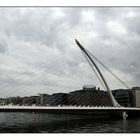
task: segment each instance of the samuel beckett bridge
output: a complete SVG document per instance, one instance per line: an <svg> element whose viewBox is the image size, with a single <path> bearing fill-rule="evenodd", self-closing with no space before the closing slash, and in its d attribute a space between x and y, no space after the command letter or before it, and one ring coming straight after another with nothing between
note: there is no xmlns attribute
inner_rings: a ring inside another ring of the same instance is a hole
<svg viewBox="0 0 140 140"><path fill-rule="evenodd" d="M101 93L97 90L93 92L92 90L84 94L81 94L83 91L74 94L70 93L68 98L64 97L60 99L59 98L58 96L59 104L51 106L52 105L44 106L5 106L7 105L0 106L0 112L38 112L53 113L72 114L81 114L92 115L98 117L98 116L103 117L107 116L110 117L121 117L124 119L131 117L133 117L140 116L140 108L132 107L124 107L119 104L114 97L105 78L95 62L95 60L99 63L107 70L116 78L126 87L129 89L131 89L120 79L110 70L100 61L91 53L86 49L75 39L76 44L77 44L94 72L101 83L106 90L107 92L102 91Z"/></svg>

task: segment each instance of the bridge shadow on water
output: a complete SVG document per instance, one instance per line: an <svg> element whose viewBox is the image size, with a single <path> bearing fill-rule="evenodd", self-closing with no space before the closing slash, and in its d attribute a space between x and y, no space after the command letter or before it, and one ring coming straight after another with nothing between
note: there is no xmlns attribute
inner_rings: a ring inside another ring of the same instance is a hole
<svg viewBox="0 0 140 140"><path fill-rule="evenodd" d="M30 113L0 113L0 133L139 133L140 131L140 118L131 119L125 120L121 119L105 118L94 117L89 115L88 116L84 115L71 115L57 114L37 113L36 114Z"/></svg>

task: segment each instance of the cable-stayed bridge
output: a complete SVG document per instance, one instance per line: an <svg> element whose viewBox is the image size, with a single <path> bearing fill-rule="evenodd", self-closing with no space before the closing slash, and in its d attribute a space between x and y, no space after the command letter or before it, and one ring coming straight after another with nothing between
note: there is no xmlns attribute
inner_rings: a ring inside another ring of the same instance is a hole
<svg viewBox="0 0 140 140"><path fill-rule="evenodd" d="M76 43L79 47L84 55L87 61L97 76L99 80L103 86L107 91L107 93L105 94L96 93L94 97L93 94L90 94L87 98L84 94L80 96L70 96L69 99L65 98L62 98L64 99L60 101L62 102L56 106L0 106L0 112L42 112L55 113L74 114L82 114L98 116L103 116L101 117L107 116L111 116L118 117L122 116L124 120L125 119L129 116L140 116L140 108L137 108L123 107L116 101L113 95L105 78L95 62L94 59L98 62L104 67L116 78L124 85L128 88L130 88L129 87L101 62L92 54L86 49L75 39ZM97 104L91 105L90 101L94 102L92 101L99 103ZM83 105L79 104L78 103L78 102L82 102L84 103ZM102 106L100 106L100 103L102 103ZM60 99L56 99L59 100L61 100ZM53 100L55 99L50 99Z"/></svg>
<svg viewBox="0 0 140 140"><path fill-rule="evenodd" d="M0 112L23 112L40 113L51 113L58 114L56 113L63 114L67 114L84 115L93 115L93 117L111 117L118 118L123 117L121 118L126 119L128 117L140 117L140 108L136 108L122 107L115 107L97 106L93 107L89 106L0 106Z"/></svg>

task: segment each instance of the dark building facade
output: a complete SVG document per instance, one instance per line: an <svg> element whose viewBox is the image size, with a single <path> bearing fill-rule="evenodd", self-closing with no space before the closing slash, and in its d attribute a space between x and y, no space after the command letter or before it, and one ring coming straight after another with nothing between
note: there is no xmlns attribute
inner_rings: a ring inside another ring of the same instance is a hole
<svg viewBox="0 0 140 140"><path fill-rule="evenodd" d="M5 105L6 103L6 99L0 98L0 105Z"/></svg>
<svg viewBox="0 0 140 140"><path fill-rule="evenodd" d="M51 95L45 94L40 94L40 104L43 106L53 106L64 105L81 106L113 106L111 99L108 93L108 92L98 89L97 90L95 86L84 86L83 89L79 90L73 91L67 94L68 93L56 93ZM131 90L123 89L112 90L113 95L116 100L121 106L128 107L140 107L140 88L132 88Z"/></svg>
<svg viewBox="0 0 140 140"><path fill-rule="evenodd" d="M28 97L23 97L21 98L22 102L22 105L30 106L33 105L40 105L40 97L38 96L32 96Z"/></svg>
<svg viewBox="0 0 140 140"><path fill-rule="evenodd" d="M128 107L134 107L135 105L135 97L133 92L129 90L125 89L119 89L117 90L113 90L112 92L114 96L114 97L121 106Z"/></svg>
<svg viewBox="0 0 140 140"><path fill-rule="evenodd" d="M109 94L107 94L107 92L100 90L92 89L94 90L90 89L86 89L84 88L83 90L79 90L75 91L69 93L68 100L68 105L84 106L113 106Z"/></svg>
<svg viewBox="0 0 140 140"><path fill-rule="evenodd" d="M47 94L40 94L41 104L43 106L52 106L63 105L67 105L68 101L67 102L68 96L68 94L64 93L56 93L51 95Z"/></svg>
<svg viewBox="0 0 140 140"><path fill-rule="evenodd" d="M97 87L85 86L84 86L82 90L78 90L68 93L70 94L62 93L56 93L51 95L45 94L40 94L41 104L43 106L53 106L64 105L81 106L113 106L111 100L111 99L108 93L104 91L98 89L97 91L96 88Z"/></svg>
<svg viewBox="0 0 140 140"><path fill-rule="evenodd" d="M134 92L134 97L135 107L140 107L140 87L133 87L132 90L133 94Z"/></svg>

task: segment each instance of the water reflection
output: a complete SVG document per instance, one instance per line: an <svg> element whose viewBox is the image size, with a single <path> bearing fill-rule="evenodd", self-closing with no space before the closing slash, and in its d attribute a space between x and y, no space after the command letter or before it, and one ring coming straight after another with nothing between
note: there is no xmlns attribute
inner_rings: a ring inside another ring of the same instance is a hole
<svg viewBox="0 0 140 140"><path fill-rule="evenodd" d="M140 118L134 119L122 120L124 119L113 119L107 118L105 119L93 118L93 116L73 115L52 114L40 113L35 114L31 113L0 113L0 132L3 133L53 133L139 133L140 131Z"/></svg>

